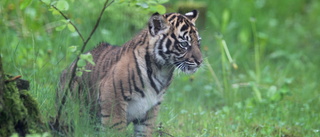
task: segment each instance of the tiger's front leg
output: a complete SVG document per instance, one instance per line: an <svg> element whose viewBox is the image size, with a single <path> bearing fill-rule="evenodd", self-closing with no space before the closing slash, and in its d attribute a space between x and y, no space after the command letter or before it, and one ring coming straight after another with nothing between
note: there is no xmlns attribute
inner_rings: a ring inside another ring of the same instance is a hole
<svg viewBox="0 0 320 137"><path fill-rule="evenodd" d="M127 110L128 102L124 100L123 96L121 96L121 93L118 93L114 91L116 88L111 87L109 83L107 82L103 82L101 83L99 101L100 108L100 112L101 122L105 127L110 128L121 130L125 129L127 125Z"/></svg>
<svg viewBox="0 0 320 137"><path fill-rule="evenodd" d="M134 136L137 137L152 137L152 134L155 126L155 122L157 117L160 106L158 105L156 105L148 111L145 118L140 120L136 119L138 120L133 121L134 125Z"/></svg>
<svg viewBox="0 0 320 137"><path fill-rule="evenodd" d="M100 112L101 118L101 122L105 127L110 128L121 130L123 130L125 129L127 125L126 112L127 105L128 105L126 101L122 101L116 100L112 101L110 100L106 100L106 102L101 102L100 105L101 110Z"/></svg>

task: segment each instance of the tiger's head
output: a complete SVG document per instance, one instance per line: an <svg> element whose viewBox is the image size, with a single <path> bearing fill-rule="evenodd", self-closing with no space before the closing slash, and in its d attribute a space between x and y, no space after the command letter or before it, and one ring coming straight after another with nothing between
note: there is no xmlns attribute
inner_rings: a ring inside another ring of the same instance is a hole
<svg viewBox="0 0 320 137"><path fill-rule="evenodd" d="M183 15L178 13L171 13L160 15L157 13L151 16L148 24L149 28L149 33L151 37L155 41L154 52L156 61L161 64L166 65L168 64L173 66L188 74L193 73L199 68L203 60L202 55L200 49L200 42L201 38L198 33L197 29L195 26L195 22L198 17L198 11L194 10L191 12L189 12Z"/></svg>

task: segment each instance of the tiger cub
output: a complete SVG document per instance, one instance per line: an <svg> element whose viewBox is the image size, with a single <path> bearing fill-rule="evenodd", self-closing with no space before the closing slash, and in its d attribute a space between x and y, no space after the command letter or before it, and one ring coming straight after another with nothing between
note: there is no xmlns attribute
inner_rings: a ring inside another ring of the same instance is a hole
<svg viewBox="0 0 320 137"><path fill-rule="evenodd" d="M165 92L172 80L174 70L178 69L188 74L194 73L198 69L202 62L202 55L200 51L200 41L201 39L195 26L195 22L198 16L198 11L195 10L186 14L172 13L161 15L157 13L153 14L149 20L147 27L143 30L131 40L126 43L121 47L116 46L112 46L106 43L102 43L90 52L96 65L87 64L86 69L92 71L83 73L82 77L76 77L72 84L73 92L86 93L89 102L98 105L98 115L103 125L111 128L122 129L132 122L134 125L134 136L152 136L152 130L154 126L157 114ZM71 69L76 66L74 61L69 69L65 70L61 76L60 80L62 89L64 89L65 82L68 78Z"/></svg>

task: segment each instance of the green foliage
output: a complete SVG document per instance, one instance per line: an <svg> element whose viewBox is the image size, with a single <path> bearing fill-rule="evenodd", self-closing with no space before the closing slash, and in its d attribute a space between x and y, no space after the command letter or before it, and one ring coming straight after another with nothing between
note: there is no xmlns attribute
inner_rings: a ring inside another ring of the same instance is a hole
<svg viewBox="0 0 320 137"><path fill-rule="evenodd" d="M205 56L205 63L199 71L191 76L178 73L169 89L162 105L158 120L158 135L191 136L319 136L320 132L320 116L319 83L319 66L320 58L317 54L320 34L319 24L320 2L316 0L298 0L294 2L290 0L251 0L247 1L235 0L213 0L203 1L205 7L196 25L204 23L203 29L199 30L202 38L202 51ZM0 53L3 57L4 67L8 73L19 74L31 81L31 93L39 103L40 110L47 120L56 113L54 108L55 94L60 73L64 68L68 67L78 53L82 41L70 25L56 10L37 1L33 1L23 8L12 1L0 1L1 31L4 35L0 39ZM119 1L114 2L105 12L99 27L89 43L87 50L92 49L98 42L105 41L115 45L122 45L145 26L152 12L160 12L161 8L152 9L152 7L167 1L132 1ZM86 37L90 32L102 7L103 1L96 1L84 0L80 1L64 0L69 4L64 12L83 34ZM70 113L64 117L67 123L74 126L75 132L69 136L82 136L86 135L107 136L118 135L117 131L97 132L98 125L91 124L90 113L85 111L79 112L80 102L69 100L68 105L64 111ZM166 3L166 12L175 12L184 7L171 8L178 2L185 3L183 1L176 0ZM83 57L80 67L89 62L90 57ZM122 135L131 136L132 125ZM48 5L53 4L57 6L57 2L46 0L41 0ZM197 5L197 1L190 1L188 6ZM238 65L236 70L229 57ZM61 7L67 7L63 3ZM230 54L226 53L227 48ZM87 70L77 71L82 72Z"/></svg>
<svg viewBox="0 0 320 137"><path fill-rule="evenodd" d="M67 11L69 9L69 5L67 1L63 0L58 0L60 1L56 1L56 7L61 11Z"/></svg>
<svg viewBox="0 0 320 137"><path fill-rule="evenodd" d="M161 14L167 13L166 12L166 8L161 4L163 4L169 1L170 0L119 0L120 3L124 3L129 5L132 6L140 7L141 8L149 11L150 12L157 12Z"/></svg>
<svg viewBox="0 0 320 137"><path fill-rule="evenodd" d="M22 1L20 5L20 9L24 9L29 5L31 4L32 0L26 0Z"/></svg>
<svg viewBox="0 0 320 137"><path fill-rule="evenodd" d="M80 58L77 64L77 70L76 74L77 76L81 76L83 73L83 71L87 72L91 72L91 70L86 70L85 67L87 64L87 62L91 64L91 65L95 65L94 61L93 63L93 58L91 54L92 53L85 53L87 54L82 54L81 53Z"/></svg>

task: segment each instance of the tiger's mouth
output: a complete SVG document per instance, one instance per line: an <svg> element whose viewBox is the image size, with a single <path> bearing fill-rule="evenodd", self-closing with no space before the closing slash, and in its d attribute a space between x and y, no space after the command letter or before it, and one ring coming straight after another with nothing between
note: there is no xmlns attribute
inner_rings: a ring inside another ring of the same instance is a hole
<svg viewBox="0 0 320 137"><path fill-rule="evenodd" d="M195 73L200 66L201 65L196 63L183 61L182 62L178 62L174 63L177 69L178 69L187 74L191 74Z"/></svg>

